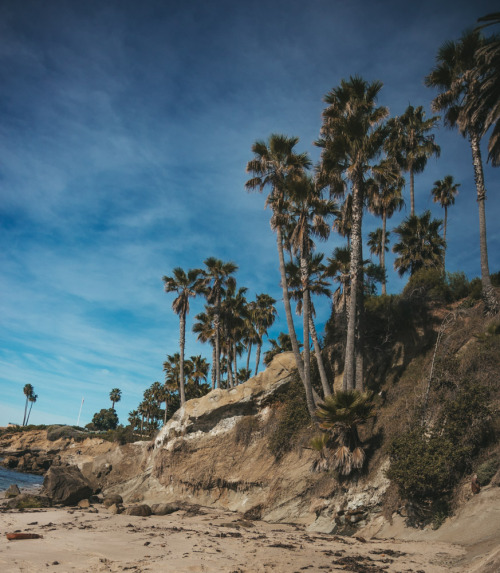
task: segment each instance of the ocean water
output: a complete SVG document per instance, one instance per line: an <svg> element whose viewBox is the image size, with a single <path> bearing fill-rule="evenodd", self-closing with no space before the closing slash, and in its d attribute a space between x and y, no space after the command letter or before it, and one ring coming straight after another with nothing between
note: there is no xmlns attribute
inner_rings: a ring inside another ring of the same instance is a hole
<svg viewBox="0 0 500 573"><path fill-rule="evenodd" d="M34 488L38 488L43 482L43 476L24 473L17 472L0 466L0 493L4 492L12 484L17 484L20 489L25 488L33 489Z"/></svg>

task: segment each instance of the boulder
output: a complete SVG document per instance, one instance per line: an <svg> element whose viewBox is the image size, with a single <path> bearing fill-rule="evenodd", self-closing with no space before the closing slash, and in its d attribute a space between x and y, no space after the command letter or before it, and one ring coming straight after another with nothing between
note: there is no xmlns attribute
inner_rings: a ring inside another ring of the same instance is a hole
<svg viewBox="0 0 500 573"><path fill-rule="evenodd" d="M83 499L78 502L78 507L82 508L83 509L87 509L90 507L90 503L89 499Z"/></svg>
<svg viewBox="0 0 500 573"><path fill-rule="evenodd" d="M49 498L43 495L25 494L21 494L13 498L8 501L7 506L10 509L16 509L39 508L45 508L50 507L51 503Z"/></svg>
<svg viewBox="0 0 500 573"><path fill-rule="evenodd" d="M55 503L66 505L74 505L83 499L88 499L93 492L92 488L76 466L51 466L44 479L43 486L44 493Z"/></svg>
<svg viewBox="0 0 500 573"><path fill-rule="evenodd" d="M149 516L152 514L151 507L145 504L140 504L142 505L131 506L127 508L123 511L124 514L134 516L143 516L141 517Z"/></svg>
<svg viewBox="0 0 500 573"><path fill-rule="evenodd" d="M112 514L119 514L123 512L123 506L120 504L111 504L113 505L109 506L108 511Z"/></svg>
<svg viewBox="0 0 500 573"><path fill-rule="evenodd" d="M168 515L184 508L184 504L177 502L167 503L152 504L151 509L152 513L159 516Z"/></svg>
<svg viewBox="0 0 500 573"><path fill-rule="evenodd" d="M105 507L108 508L114 504L118 505L123 503L123 501L122 497L118 494L109 494L104 497L104 498L102 502Z"/></svg>
<svg viewBox="0 0 500 573"><path fill-rule="evenodd" d="M13 498L19 495L20 495L21 492L19 488L16 484L11 484L3 496L7 499Z"/></svg>

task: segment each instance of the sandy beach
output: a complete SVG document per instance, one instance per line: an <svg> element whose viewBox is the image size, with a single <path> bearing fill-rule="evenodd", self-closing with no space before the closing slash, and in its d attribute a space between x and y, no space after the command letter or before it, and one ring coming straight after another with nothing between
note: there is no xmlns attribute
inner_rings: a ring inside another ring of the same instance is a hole
<svg viewBox="0 0 500 573"><path fill-rule="evenodd" d="M245 520L238 514L202 508L195 512L181 511L165 516L140 517L111 513L102 507L95 509L55 508L44 510L11 511L0 514L0 569L3 573L26 572L116 572L120 571L190 573L201 572L238 573L324 571L436 573L453 570L460 571L459 563L464 554L464 548L447 543L432 543L420 541L397 541L393 539L361 539L306 532L303 526ZM5 534L17 531L41 534L40 539L8 541Z"/></svg>

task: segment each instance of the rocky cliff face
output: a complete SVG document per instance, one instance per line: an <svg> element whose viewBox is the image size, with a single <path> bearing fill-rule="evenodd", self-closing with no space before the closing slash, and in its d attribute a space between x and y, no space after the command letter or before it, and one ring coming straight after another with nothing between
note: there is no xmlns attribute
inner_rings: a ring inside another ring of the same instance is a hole
<svg viewBox="0 0 500 573"><path fill-rule="evenodd" d="M292 381L295 368L293 353L284 353L276 357L268 369L238 387L226 390L218 389L201 398L189 401L184 407L175 413L153 442L139 442L122 446L92 438L76 443L72 440L50 442L42 436L22 434L8 445L0 444L4 452L26 451L51 452L57 456L57 463L76 465L93 486L106 492L120 494L126 502L141 502L152 503L182 501L247 513L251 517L272 521L304 523L315 530L327 532L338 531L353 532L355 527L362 526L379 510L383 495L388 485L383 465L370 475L370 481L363 477L348 486L339 484L330 474L311 472L311 465L317 454L307 444L285 455L277 462L269 450L265 429L273 422L277 404L286 394Z"/></svg>

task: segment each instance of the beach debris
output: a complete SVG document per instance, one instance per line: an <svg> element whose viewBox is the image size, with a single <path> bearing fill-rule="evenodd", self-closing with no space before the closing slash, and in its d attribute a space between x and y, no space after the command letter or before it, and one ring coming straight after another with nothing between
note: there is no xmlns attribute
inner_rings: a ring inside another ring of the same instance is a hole
<svg viewBox="0 0 500 573"><path fill-rule="evenodd" d="M19 532L15 532L13 533L6 533L6 536L8 540L20 540L35 539L39 539L43 537L42 535L31 533Z"/></svg>

